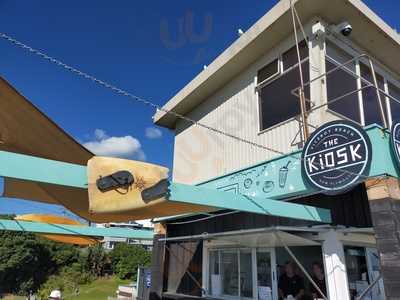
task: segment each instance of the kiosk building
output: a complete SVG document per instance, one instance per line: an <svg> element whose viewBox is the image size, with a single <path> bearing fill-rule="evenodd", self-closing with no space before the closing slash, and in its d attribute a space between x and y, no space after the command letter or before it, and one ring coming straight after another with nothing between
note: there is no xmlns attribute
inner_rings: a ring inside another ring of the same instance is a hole
<svg viewBox="0 0 400 300"><path fill-rule="evenodd" d="M221 299L280 299L280 279L288 261L294 262L296 273L304 280L304 297L312 297L314 286L309 277L315 262L323 267L326 289L320 298L347 300L362 297L375 300L400 298L399 188L397 163L390 141L390 126L400 119L400 59L400 36L360 0L301 0L295 1L283 0L278 3L165 104L164 108L176 114L159 111L154 115L154 123L175 131L173 181L254 197L304 204L330 209L332 222L317 222L227 210L215 211L156 219L153 256L151 299L181 299L198 298ZM325 141L334 152L316 151L306 133L324 129L323 134L333 134L323 125L332 121L341 121L335 124L351 124L362 129L361 137L353 140L354 133L335 127L349 143L333 139ZM301 99L300 65L304 83L304 102ZM305 172L307 159L313 154L310 174ZM357 146L363 135L371 145ZM349 152L337 147L350 144ZM200 124L193 124L179 114ZM333 166L338 179L331 173ZM293 19L297 29L295 35ZM342 167L346 155L346 165Z"/></svg>

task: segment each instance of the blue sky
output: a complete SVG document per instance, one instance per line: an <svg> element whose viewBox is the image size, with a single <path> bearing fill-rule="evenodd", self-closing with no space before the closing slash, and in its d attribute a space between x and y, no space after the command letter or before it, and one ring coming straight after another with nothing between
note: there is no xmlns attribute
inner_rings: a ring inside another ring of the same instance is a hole
<svg viewBox="0 0 400 300"><path fill-rule="evenodd" d="M237 38L237 28L246 30L275 4L276 0L162 1L49 1L0 0L0 31L10 35L27 44L99 78L114 84L132 93L161 105L170 98ZM65 71L0 39L0 75L79 141L102 151L117 138L118 143L127 143L130 150L119 154L133 158L144 158L148 161L171 167L173 152L173 133L161 127L161 132L154 130L152 122L153 109L132 102L90 82ZM0 198L0 213L45 212L61 212L59 208L26 202L16 202ZM399 1L381 0L364 1L392 26L400 28L398 19ZM183 34L179 29L179 23L183 24Z"/></svg>

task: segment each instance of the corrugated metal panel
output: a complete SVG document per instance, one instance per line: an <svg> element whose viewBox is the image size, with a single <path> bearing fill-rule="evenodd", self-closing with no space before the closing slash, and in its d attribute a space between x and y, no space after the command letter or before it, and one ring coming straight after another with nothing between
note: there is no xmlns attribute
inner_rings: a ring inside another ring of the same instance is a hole
<svg viewBox="0 0 400 300"><path fill-rule="evenodd" d="M263 133L259 133L258 100L255 91L254 77L256 73L253 68L235 79L193 111L189 116L203 123L229 133L255 142L262 145L268 146L285 153L297 148L289 146L299 130L298 122L293 120L281 124ZM180 121L177 127L175 143L174 170L174 180L178 182L193 183L201 181L274 157L276 154L210 131L206 129L196 126L187 127L184 121Z"/></svg>
<svg viewBox="0 0 400 300"><path fill-rule="evenodd" d="M293 39L290 37L250 66L247 70L235 78L191 112L188 117L223 131L254 142L258 144L270 147L282 153L287 153L298 149L298 146L290 146L299 131L299 123L294 120L289 120L274 127L264 132L259 132L259 123L258 100L255 90L255 80L258 70L263 66L276 58L278 53L289 48L293 45ZM273 158L279 154L256 147L213 132L206 129L188 124L184 121L179 120L176 127L173 181L191 184L196 183ZM299 135L296 140L299 142ZM317 95L320 100L321 95Z"/></svg>

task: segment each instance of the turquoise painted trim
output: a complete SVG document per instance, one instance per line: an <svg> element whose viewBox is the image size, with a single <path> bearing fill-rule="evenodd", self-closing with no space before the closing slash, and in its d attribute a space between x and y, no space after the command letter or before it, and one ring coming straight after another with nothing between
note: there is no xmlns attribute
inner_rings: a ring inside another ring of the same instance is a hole
<svg viewBox="0 0 400 300"><path fill-rule="evenodd" d="M303 196L318 193L318 190L308 185L302 178L300 160L295 158L301 158L301 151L297 151L292 153L282 156L233 172L199 183L197 186L215 190L228 191L253 197L260 199L283 199L295 196ZM391 151L390 138L390 131L381 129L383 128L375 123L364 128L369 136L372 146L372 161L368 176L371 177L386 175L399 178L400 175L396 160ZM280 168L287 166L286 181L284 184L279 182ZM155 219L154 222L168 221L169 217ZM184 216L172 216L171 218L186 217Z"/></svg>
<svg viewBox="0 0 400 300"><path fill-rule="evenodd" d="M390 136L390 131L386 130L375 130L377 129L367 131L371 141L372 145L372 159L371 166L369 172L369 177L373 177L381 175L387 175L399 178L400 175L396 158L393 154L391 147Z"/></svg>
<svg viewBox="0 0 400 300"><path fill-rule="evenodd" d="M0 231L21 231L44 234L55 234L77 236L106 237L130 238L144 240L153 240L153 231L149 230L136 230L125 228L103 228L84 226L53 224L37 222L10 220L0 219Z"/></svg>
<svg viewBox="0 0 400 300"><path fill-rule="evenodd" d="M331 219L330 210L310 206L275 200L265 199L221 191L188 185L175 183L171 183L170 190L169 201L200 205L209 206L221 209L227 209L243 211L253 213L306 220L319 222L330 223Z"/></svg>
<svg viewBox="0 0 400 300"><path fill-rule="evenodd" d="M301 155L301 151L297 151L247 168L212 179L198 185L204 187L212 189L217 189L229 191L234 190L238 193L246 195L250 195L261 198L278 199L283 199L295 196L314 194L320 191L308 185L302 176L300 160ZM368 177L374 177L382 175L387 175L395 177L400 177L395 158L393 157L390 145L390 134L387 130L385 131L379 126L374 124L366 127L365 129L371 141L372 147L372 161Z"/></svg>
<svg viewBox="0 0 400 300"><path fill-rule="evenodd" d="M0 176L47 183L62 185L80 188L87 188L87 175L86 166L40 158L32 156L3 151L0 151Z"/></svg>
<svg viewBox="0 0 400 300"><path fill-rule="evenodd" d="M230 191L234 189L237 193L264 198L280 199L298 195L312 194L318 191L310 187L303 181L300 164L301 150L269 160L207 181L199 184L197 186ZM36 181L81 188L87 188L87 170L86 166L57 161L4 151L0 151L0 176ZM365 128L370 138L373 150L371 167L368 176L373 177L385 174L395 177L399 177L399 173L395 159L391 154L389 132L376 125L370 125ZM281 181L278 179L281 174Z"/></svg>

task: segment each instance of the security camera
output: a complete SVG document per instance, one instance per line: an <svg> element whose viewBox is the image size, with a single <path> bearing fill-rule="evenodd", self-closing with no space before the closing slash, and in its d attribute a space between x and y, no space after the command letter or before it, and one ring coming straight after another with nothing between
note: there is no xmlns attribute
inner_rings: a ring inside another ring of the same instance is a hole
<svg viewBox="0 0 400 300"><path fill-rule="evenodd" d="M342 34L342 35L347 37L348 36L351 34L353 28L349 22L343 22L335 26L335 31Z"/></svg>

